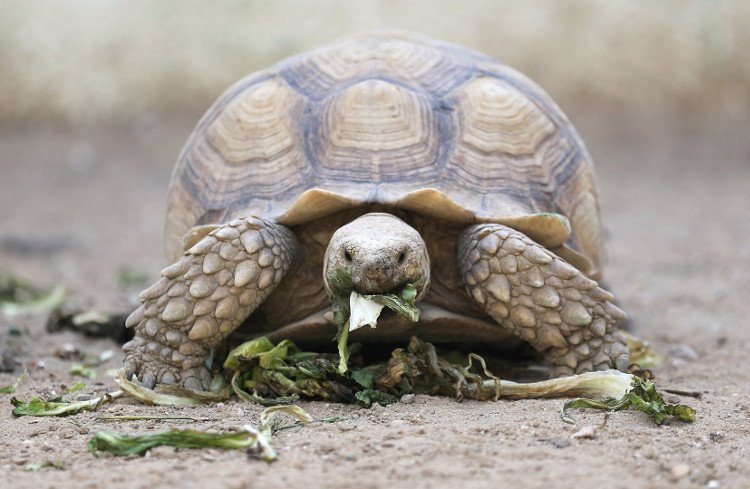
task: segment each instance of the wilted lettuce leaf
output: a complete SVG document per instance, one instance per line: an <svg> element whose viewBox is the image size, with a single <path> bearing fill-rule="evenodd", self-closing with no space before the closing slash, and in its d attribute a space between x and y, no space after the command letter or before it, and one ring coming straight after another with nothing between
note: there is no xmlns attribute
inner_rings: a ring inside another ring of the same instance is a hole
<svg viewBox="0 0 750 489"><path fill-rule="evenodd" d="M299 398L327 400L338 402L357 402L368 407L374 402L385 404L396 401L401 395L414 392L446 395L460 398L495 399L499 396L500 381L488 371L481 357L471 354L468 359L468 366L452 364L438 357L433 345L413 337L406 348L393 351L387 363L360 367L356 366L343 373L337 368L335 355L302 352L290 341L283 341L284 348L275 347L265 338L259 338L234 349L225 364L239 367L232 377L231 386L240 398L268 405L293 403ZM261 362L264 358L268 361L270 352L276 352L272 361ZM480 373L475 372L474 363L481 365Z"/></svg>
<svg viewBox="0 0 750 489"><path fill-rule="evenodd" d="M678 405L666 403L652 381L644 380L632 375L632 388L622 397L618 399L611 397L599 400L580 398L569 401L563 407L561 415L565 422L574 422L571 418L566 415L567 410L573 408L590 408L614 411L628 409L633 409L644 412L658 425L662 425L669 416L673 416L682 421L691 422L695 420L695 410L689 406L678 404Z"/></svg>
<svg viewBox="0 0 750 489"><path fill-rule="evenodd" d="M269 405L292 403L301 397L305 398L328 400L336 402L353 402L357 383L339 372L334 362L336 356L303 352L291 341L285 340L274 347L268 339L263 337L247 342L232 351L224 365L241 368L233 374L231 385L237 395L243 399Z"/></svg>
<svg viewBox="0 0 750 489"><path fill-rule="evenodd" d="M262 460L271 461L276 459L276 454L270 444L270 438L273 427L273 417L275 413L284 412L296 417L304 425L312 421L309 415L298 406L279 406L265 409L261 416L259 429L246 425L241 430L220 433L204 432L188 429L184 430L174 429L164 432L141 435L128 435L111 432L97 432L87 445L90 452L105 451L121 456L136 454L143 454L151 448L164 445L179 448L213 448L257 450Z"/></svg>
<svg viewBox="0 0 750 489"><path fill-rule="evenodd" d="M190 429L183 430L173 429L165 432L141 435L129 435L110 432L97 432L87 445L90 452L105 451L121 456L136 454L142 454L154 447L164 445L180 448L205 448L203 447L234 449L243 449L257 446L257 432L253 432L244 430L240 431L220 433L214 433L202 432Z"/></svg>
<svg viewBox="0 0 750 489"><path fill-rule="evenodd" d="M64 287L57 286L47 291L42 291L30 286L22 280L6 273L0 272L0 311L10 316L24 314L45 313L59 308L62 304L64 300L66 292Z"/></svg>
<svg viewBox="0 0 750 489"><path fill-rule="evenodd" d="M59 470L65 470L64 460L59 460L39 462L28 463L22 466L23 470L33 472L46 468L51 468Z"/></svg>
<svg viewBox="0 0 750 489"><path fill-rule="evenodd" d="M615 370L592 372L574 376L529 383L517 383L500 379L488 369L483 357L470 353L463 363L454 363L439 356L434 346L413 336L406 347L395 349L387 362L373 365L353 365L344 373L339 372L336 355L304 352L287 339L275 347L267 338L259 338L235 348L225 364L240 368L233 373L231 385L238 396L245 400L268 405L290 404L301 398L356 403L366 406L376 403L388 404L409 393L437 395L482 400L495 400L499 398L538 398L586 396L567 403L564 410L574 407L598 407L602 409L625 409L629 407L646 411L656 422L663 422L664 417L672 415L687 421L694 417L694 411L685 405L674 406L664 403L652 382L641 380L630 374Z"/></svg>
<svg viewBox="0 0 750 489"><path fill-rule="evenodd" d="M70 374L87 378L92 379L96 378L97 374L95 369L93 367L82 364L74 364L70 366L69 371Z"/></svg>

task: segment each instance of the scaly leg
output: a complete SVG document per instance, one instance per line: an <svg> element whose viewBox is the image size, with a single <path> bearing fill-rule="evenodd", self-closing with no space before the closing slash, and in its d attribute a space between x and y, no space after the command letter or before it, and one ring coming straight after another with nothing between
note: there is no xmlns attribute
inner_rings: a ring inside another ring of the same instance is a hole
<svg viewBox="0 0 750 489"><path fill-rule="evenodd" d="M527 341L553 365L551 376L557 376L613 368L624 370L628 367L629 355L625 337L616 330L615 323L626 315L611 302L613 296L566 262L518 231L499 224L482 224L469 227L460 235L457 249L458 267L468 292L492 318L515 335Z"/></svg>
<svg viewBox="0 0 750 489"><path fill-rule="evenodd" d="M143 385L152 388L156 382L167 384L181 384L188 388L199 390L209 388L210 374L204 363L211 349L218 345L254 311L276 287L294 262L298 254L296 238L288 228L261 219L252 217L232 221L219 227L197 243L178 260L161 272L162 278L140 294L142 305L127 319L126 326L135 328L135 337L122 347L126 354L124 362L129 377L134 373L138 375Z"/></svg>

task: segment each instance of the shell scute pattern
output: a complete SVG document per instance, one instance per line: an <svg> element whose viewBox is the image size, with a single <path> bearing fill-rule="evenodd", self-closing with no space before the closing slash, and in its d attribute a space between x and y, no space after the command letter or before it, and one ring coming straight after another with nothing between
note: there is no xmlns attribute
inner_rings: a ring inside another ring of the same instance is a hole
<svg viewBox="0 0 750 489"><path fill-rule="evenodd" d="M435 189L464 210L469 219L492 222L510 217L541 213L558 213L569 218L572 229L567 245L590 259L596 269L600 252L600 228L596 189L587 151L567 119L542 90L518 73L470 50L419 38L374 36L351 39L288 59L262 73L248 77L229 90L205 116L177 163L170 192L166 241L169 256L177 257L182 236L193 225L217 223L252 214L275 218L284 215L305 191L318 188L341 196L349 207L367 203L394 205L418 189ZM305 216L326 215L325 203ZM435 199L435 194L424 193L424 199ZM431 207L413 204L412 208Z"/></svg>

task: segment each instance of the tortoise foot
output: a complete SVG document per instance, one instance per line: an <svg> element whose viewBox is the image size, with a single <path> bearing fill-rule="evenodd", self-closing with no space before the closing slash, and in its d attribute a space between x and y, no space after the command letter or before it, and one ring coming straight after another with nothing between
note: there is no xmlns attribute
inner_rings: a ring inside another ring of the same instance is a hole
<svg viewBox="0 0 750 489"><path fill-rule="evenodd" d="M137 337L124 345L123 349L126 353L124 364L126 371L126 377L130 379L135 374L140 380L142 386L151 389L158 383L169 385L176 385L195 390L209 390L211 379L210 371L204 364L208 353L197 353L192 356L185 356L165 345L160 345L153 341L144 342L141 338Z"/></svg>

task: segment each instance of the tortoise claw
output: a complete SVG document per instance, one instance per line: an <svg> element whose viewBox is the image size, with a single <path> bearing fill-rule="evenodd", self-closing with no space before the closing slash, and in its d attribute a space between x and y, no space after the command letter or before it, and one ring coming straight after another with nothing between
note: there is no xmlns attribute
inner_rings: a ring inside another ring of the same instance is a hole
<svg viewBox="0 0 750 489"><path fill-rule="evenodd" d="M207 387L203 385L199 379L195 377L188 377L184 382L184 386L185 388L198 391L207 390Z"/></svg>
<svg viewBox="0 0 750 489"><path fill-rule="evenodd" d="M141 379L141 385L146 388L149 389L153 389L155 385L156 381L156 376L153 372L149 371L150 372L146 372L143 376L143 379Z"/></svg>

